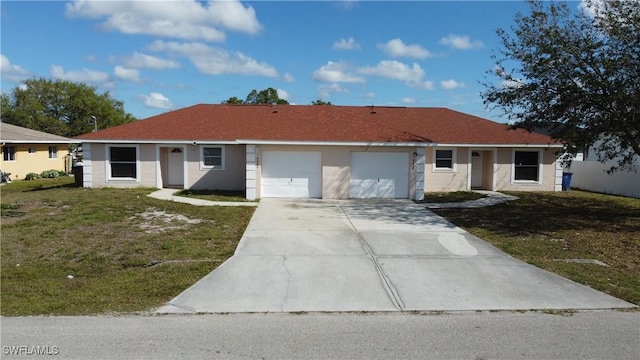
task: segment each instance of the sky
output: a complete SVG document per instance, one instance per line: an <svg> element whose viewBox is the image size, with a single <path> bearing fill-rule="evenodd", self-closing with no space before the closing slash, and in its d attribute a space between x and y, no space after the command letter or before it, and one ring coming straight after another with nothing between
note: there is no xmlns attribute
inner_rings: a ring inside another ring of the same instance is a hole
<svg viewBox="0 0 640 360"><path fill-rule="evenodd" d="M497 121L504 121L498 111L486 107L480 95L484 88L481 82L498 80L487 73L496 66L491 57L501 47L496 28L510 29L517 11L527 13L528 5L519 1L244 1L159 1L4 1L0 2L1 20L1 91L8 93L25 79L41 77L87 83L123 102L125 110L140 119L200 103L219 103L234 96L243 99L254 89L276 88L280 97L293 104L306 105L319 98L337 105L444 107Z"/></svg>

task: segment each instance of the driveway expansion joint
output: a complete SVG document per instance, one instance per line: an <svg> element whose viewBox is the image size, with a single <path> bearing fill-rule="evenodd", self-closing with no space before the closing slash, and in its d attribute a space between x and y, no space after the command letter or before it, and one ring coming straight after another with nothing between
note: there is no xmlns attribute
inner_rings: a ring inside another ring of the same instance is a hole
<svg viewBox="0 0 640 360"><path fill-rule="evenodd" d="M406 307L397 289L384 271L375 254L367 242L355 226L340 202L337 203L339 207L346 219L352 230L356 235L360 243L367 255L373 263L379 278L384 289L394 306L400 311L404 311Z"/></svg>

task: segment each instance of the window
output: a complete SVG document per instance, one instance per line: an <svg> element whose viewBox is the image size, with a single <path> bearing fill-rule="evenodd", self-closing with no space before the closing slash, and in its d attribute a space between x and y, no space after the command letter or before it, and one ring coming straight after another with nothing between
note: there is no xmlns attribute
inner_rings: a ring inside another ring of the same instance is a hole
<svg viewBox="0 0 640 360"><path fill-rule="evenodd" d="M36 152L36 148L34 147L29 147L28 152L30 154L35 154Z"/></svg>
<svg viewBox="0 0 640 360"><path fill-rule="evenodd" d="M530 181L539 182L539 151L515 151L514 156L514 181Z"/></svg>
<svg viewBox="0 0 640 360"><path fill-rule="evenodd" d="M15 161L16 159L16 150L15 146L4 146L3 149L3 157L4 161Z"/></svg>
<svg viewBox="0 0 640 360"><path fill-rule="evenodd" d="M58 156L57 155L58 151L57 146L49 146L49 158L52 159L57 159Z"/></svg>
<svg viewBox="0 0 640 360"><path fill-rule="evenodd" d="M455 170L454 165L455 164L454 151L453 149L436 149L434 156L434 170L446 170L450 171Z"/></svg>
<svg viewBox="0 0 640 360"><path fill-rule="evenodd" d="M109 152L110 177L117 179L137 179L137 147L115 146L110 146Z"/></svg>
<svg viewBox="0 0 640 360"><path fill-rule="evenodd" d="M225 162L224 159L224 146L216 146L214 147L202 147L201 160L201 169L224 169Z"/></svg>

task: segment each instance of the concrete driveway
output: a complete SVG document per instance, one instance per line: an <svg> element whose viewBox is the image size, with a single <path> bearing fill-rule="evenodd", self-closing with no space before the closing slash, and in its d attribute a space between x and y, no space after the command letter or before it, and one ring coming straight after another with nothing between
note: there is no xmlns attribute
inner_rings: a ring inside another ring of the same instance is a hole
<svg viewBox="0 0 640 360"><path fill-rule="evenodd" d="M396 311L461 311L484 310L575 309L601 309L630 307L634 305L573 282L515 259L450 223L419 205L407 200L366 200L262 199L233 257L157 311L163 313L289 312Z"/></svg>

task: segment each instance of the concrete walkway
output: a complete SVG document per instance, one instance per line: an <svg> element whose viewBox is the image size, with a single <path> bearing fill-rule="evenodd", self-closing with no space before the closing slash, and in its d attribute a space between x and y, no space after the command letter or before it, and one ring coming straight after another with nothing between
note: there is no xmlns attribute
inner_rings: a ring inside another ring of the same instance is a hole
<svg viewBox="0 0 640 360"><path fill-rule="evenodd" d="M514 310L547 309L601 309L635 307L630 304L515 259L409 200L370 200L262 199L233 256L212 272L159 309L156 313L299 312L360 312Z"/></svg>
<svg viewBox="0 0 640 360"><path fill-rule="evenodd" d="M473 191L485 195L485 197L480 199L461 202L439 203L425 203L421 204L431 209L454 208L477 208L490 206L499 204L519 199L518 197L497 192L493 191L479 190L475 190Z"/></svg>
<svg viewBox="0 0 640 360"><path fill-rule="evenodd" d="M186 203L198 206L257 206L258 202L237 202L215 201L211 201L195 198L185 197L181 196L177 196L174 194L182 190L178 189L170 189L166 188L154 192L148 195L150 197L162 200L166 200L178 202Z"/></svg>

